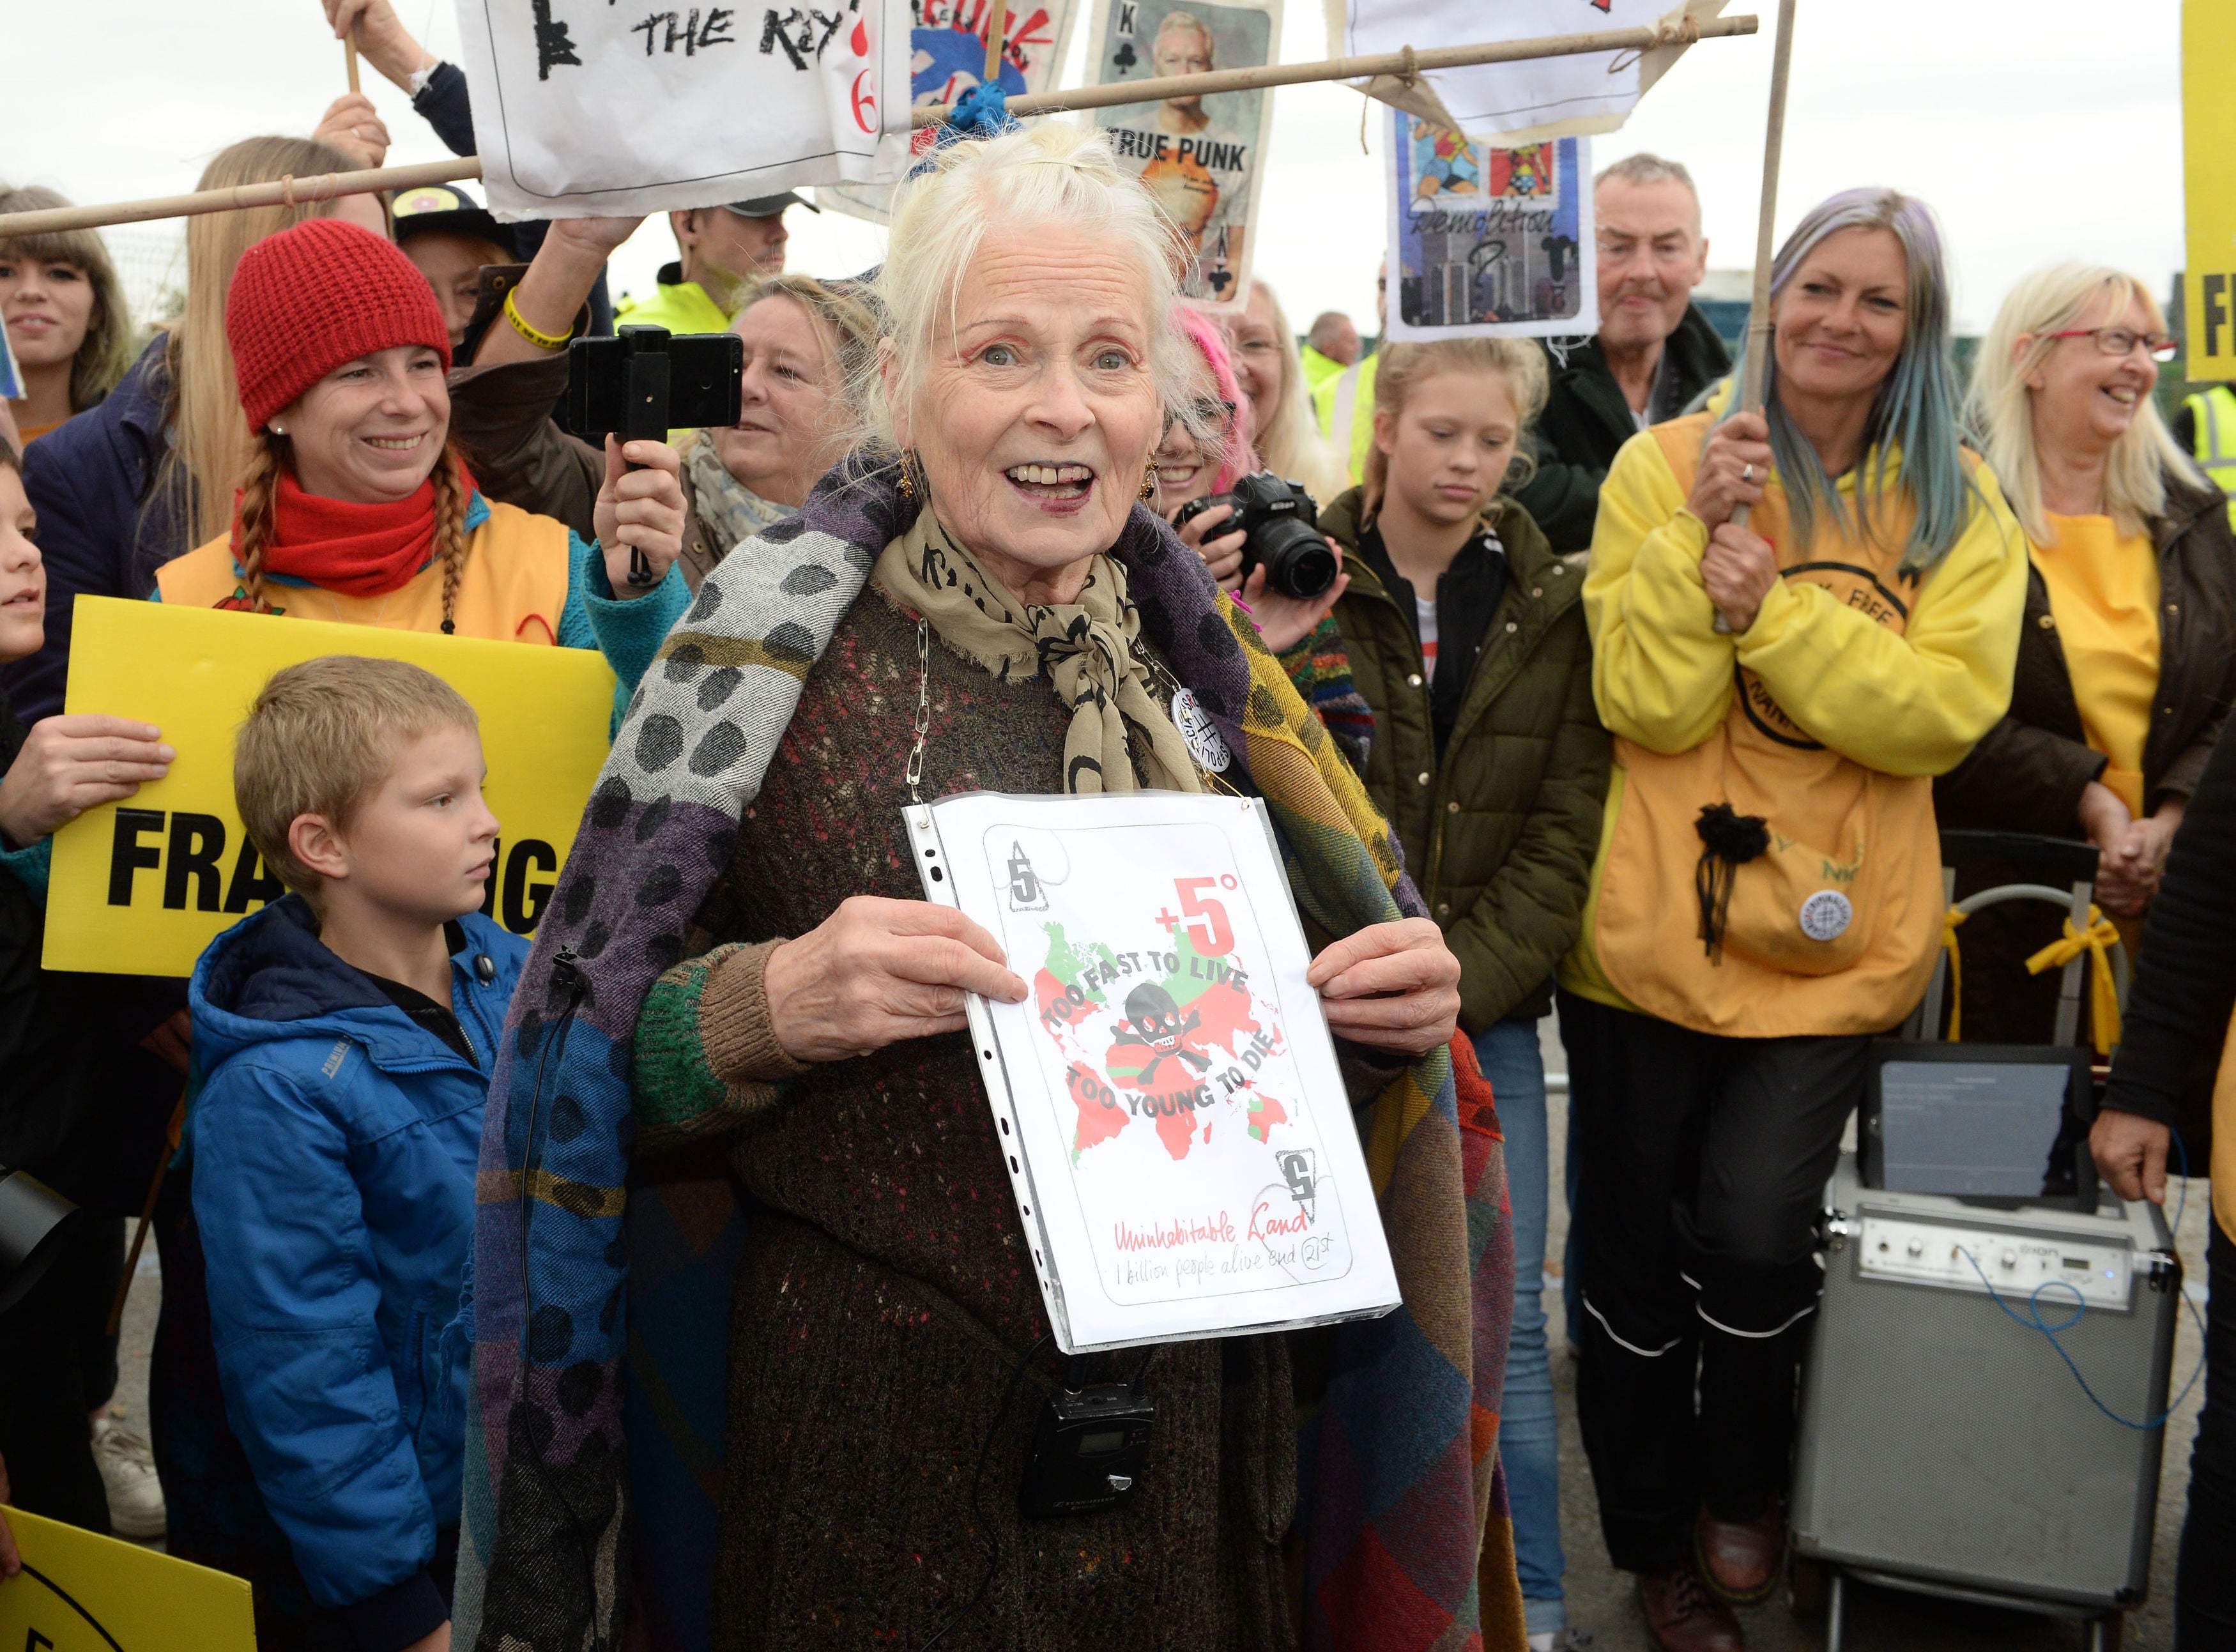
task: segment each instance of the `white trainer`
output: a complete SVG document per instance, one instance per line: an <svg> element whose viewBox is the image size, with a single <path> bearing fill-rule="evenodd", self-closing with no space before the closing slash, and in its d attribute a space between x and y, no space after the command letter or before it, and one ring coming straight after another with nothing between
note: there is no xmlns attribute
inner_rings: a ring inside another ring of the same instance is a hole
<svg viewBox="0 0 2236 1652"><path fill-rule="evenodd" d="M105 1416L95 1421L91 1451L103 1478L113 1531L120 1537L145 1541L164 1536L167 1529L166 1504L148 1437Z"/></svg>

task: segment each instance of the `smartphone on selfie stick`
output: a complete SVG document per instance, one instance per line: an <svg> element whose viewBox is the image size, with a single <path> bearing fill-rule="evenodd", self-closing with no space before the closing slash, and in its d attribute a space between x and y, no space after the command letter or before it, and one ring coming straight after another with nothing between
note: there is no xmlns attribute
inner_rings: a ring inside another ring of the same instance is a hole
<svg viewBox="0 0 2236 1652"><path fill-rule="evenodd" d="M743 359L741 339L733 332L677 335L654 326L624 325L615 337L577 338L569 346L566 411L569 427L589 438L613 433L621 440L667 440L670 430L733 425L740 419ZM640 587L654 583L649 563L633 547L628 582Z"/></svg>

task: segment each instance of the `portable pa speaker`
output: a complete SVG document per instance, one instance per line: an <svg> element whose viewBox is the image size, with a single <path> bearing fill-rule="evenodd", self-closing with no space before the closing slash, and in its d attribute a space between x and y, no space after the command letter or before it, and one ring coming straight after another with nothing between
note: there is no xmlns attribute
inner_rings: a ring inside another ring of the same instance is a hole
<svg viewBox="0 0 2236 1652"><path fill-rule="evenodd" d="M1825 1280L1805 1380L1791 1518L1795 1554L1898 1586L2086 1611L2119 1609L2140 1602L2148 1573L2164 1429L2126 1427L2098 1410L2042 1332L2005 1313L1980 1275L2022 1317L2040 1285L2040 1318L2054 1327L2072 1316L2077 1291L2086 1310L2059 1339L2105 1406L2127 1418L2163 1420L2180 1296L2180 1266L2159 1208L2109 1195L2088 1213L1864 1188L1852 1155L1844 1155L1827 1188Z"/></svg>

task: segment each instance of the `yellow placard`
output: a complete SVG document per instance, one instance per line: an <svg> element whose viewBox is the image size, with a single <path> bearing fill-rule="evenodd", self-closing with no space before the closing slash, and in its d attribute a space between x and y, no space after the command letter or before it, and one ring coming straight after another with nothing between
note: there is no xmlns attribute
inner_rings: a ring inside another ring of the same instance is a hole
<svg viewBox="0 0 2236 1652"><path fill-rule="evenodd" d="M2236 379L2236 0L2185 0L2182 25L2182 55L2187 268L2183 280L2187 378L2193 381Z"/></svg>
<svg viewBox="0 0 2236 1652"><path fill-rule="evenodd" d="M16 1542L24 1570L0 1583L0 1647L10 1652L256 1652L251 1587L247 1580L14 1509L0 1510Z"/></svg>
<svg viewBox="0 0 2236 1652"><path fill-rule="evenodd" d="M408 660L450 682L477 709L490 775L485 795L504 827L484 912L515 933L530 933L541 915L608 750L615 677L596 652L80 596L76 600L66 710L143 719L157 726L179 754L166 778L123 801L89 811L55 836L43 958L48 969L185 977L211 938L284 891L248 845L234 805L232 779L234 736L262 686L281 667L329 655L352 654Z"/></svg>

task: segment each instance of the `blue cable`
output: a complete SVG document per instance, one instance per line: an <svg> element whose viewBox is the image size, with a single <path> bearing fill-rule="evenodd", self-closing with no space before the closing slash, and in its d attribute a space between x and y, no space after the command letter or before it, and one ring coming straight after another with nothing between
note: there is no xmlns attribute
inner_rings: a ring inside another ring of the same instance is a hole
<svg viewBox="0 0 2236 1652"><path fill-rule="evenodd" d="M1973 1267L1991 1299L2004 1313L2016 1323L2042 1332L2094 1405L2112 1421L2141 1432L2160 1429L2187 1400L2204 1371L2206 1362L2203 1350L2190 1378L2166 1410L2147 1421L2137 1422L2116 1413L2096 1395L2057 1334L2080 1322L2087 1310L2087 1300L2069 1280L2046 1279L2029 1293L2027 1315L2017 1313L1997 1291L1972 1253L1960 1245L1956 1248ZM2043 1290L2060 1286L2074 1291L2077 1300L2072 1315L2053 1327L2041 1317L2039 1298ZM2177 1130L2171 1135L2182 1170L2174 1229L2177 1236L2186 1208L2188 1175L2186 1149ZM2202 1343L2208 1333L2203 1317L2185 1291L2182 1298L2197 1326Z"/></svg>

